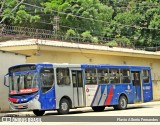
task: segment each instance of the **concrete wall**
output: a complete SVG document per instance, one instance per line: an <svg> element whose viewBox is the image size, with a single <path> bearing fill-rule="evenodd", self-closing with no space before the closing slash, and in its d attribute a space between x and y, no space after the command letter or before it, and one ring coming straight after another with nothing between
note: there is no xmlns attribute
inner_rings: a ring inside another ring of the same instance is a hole
<svg viewBox="0 0 160 125"><path fill-rule="evenodd" d="M153 87L154 100L160 100L160 63L160 59L155 59L139 58L133 57L117 56L109 55L91 54L83 53L82 51L78 53L65 52L51 51L41 51L39 56L32 55L31 57L27 58L27 62L30 63L44 62L61 63L68 63L77 64L81 63L98 64L115 64L119 65L123 64L132 65L136 65L151 66L152 70L152 71Z"/></svg>
<svg viewBox="0 0 160 125"><path fill-rule="evenodd" d="M0 110L1 112L9 110L8 99L8 92L9 90L7 89L10 89L5 86L4 85L4 76L8 71L8 67L19 64L26 63L26 56L22 55L18 55L14 53L11 53L0 51Z"/></svg>

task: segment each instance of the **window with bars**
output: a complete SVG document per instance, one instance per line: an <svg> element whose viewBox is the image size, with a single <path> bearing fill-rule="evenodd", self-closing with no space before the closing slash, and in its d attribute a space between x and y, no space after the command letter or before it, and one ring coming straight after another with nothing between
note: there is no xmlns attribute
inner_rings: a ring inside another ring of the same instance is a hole
<svg viewBox="0 0 160 125"><path fill-rule="evenodd" d="M114 69L109 69L110 83L114 83L112 84L116 83L120 83L120 78L119 69L113 68Z"/></svg>
<svg viewBox="0 0 160 125"><path fill-rule="evenodd" d="M57 79L57 84L60 85L70 85L70 80L69 73L69 69L67 68L58 68L56 69Z"/></svg>
<svg viewBox="0 0 160 125"><path fill-rule="evenodd" d="M121 78L121 83L131 83L131 81L130 70L128 69L122 69L120 70Z"/></svg>
<svg viewBox="0 0 160 125"><path fill-rule="evenodd" d="M145 83L149 83L149 70L143 70L143 82Z"/></svg>
<svg viewBox="0 0 160 125"><path fill-rule="evenodd" d="M90 85L93 84L91 85L97 84L97 80L96 69L87 69L85 70L86 84Z"/></svg>
<svg viewBox="0 0 160 125"><path fill-rule="evenodd" d="M108 69L97 69L98 77L98 84L108 84L109 82L109 76Z"/></svg>

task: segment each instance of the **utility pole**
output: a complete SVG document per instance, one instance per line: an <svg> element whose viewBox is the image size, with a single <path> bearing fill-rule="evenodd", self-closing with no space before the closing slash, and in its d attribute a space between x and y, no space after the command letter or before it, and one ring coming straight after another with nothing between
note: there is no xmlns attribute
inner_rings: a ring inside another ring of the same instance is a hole
<svg viewBox="0 0 160 125"><path fill-rule="evenodd" d="M60 21L59 16L55 16L53 19L53 23L54 21L53 26L53 30L55 31L56 39L57 39L58 32L59 28L59 19Z"/></svg>

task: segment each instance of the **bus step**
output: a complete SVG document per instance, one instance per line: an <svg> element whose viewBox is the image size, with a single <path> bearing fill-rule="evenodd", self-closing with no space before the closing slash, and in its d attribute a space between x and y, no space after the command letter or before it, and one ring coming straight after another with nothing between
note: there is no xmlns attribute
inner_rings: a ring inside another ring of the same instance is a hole
<svg viewBox="0 0 160 125"><path fill-rule="evenodd" d="M142 102L134 102L134 104L142 104Z"/></svg>

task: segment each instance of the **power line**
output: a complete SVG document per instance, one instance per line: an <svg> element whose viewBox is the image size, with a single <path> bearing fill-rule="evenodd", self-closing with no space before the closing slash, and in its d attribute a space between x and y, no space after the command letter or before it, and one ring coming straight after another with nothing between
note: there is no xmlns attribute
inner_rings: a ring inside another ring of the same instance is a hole
<svg viewBox="0 0 160 125"><path fill-rule="evenodd" d="M0 13L1 14L4 7L5 3L6 0L3 0L2 4L1 2Z"/></svg>
<svg viewBox="0 0 160 125"><path fill-rule="evenodd" d="M87 31L87 29L78 28L76 27L72 27L64 25L59 25L59 27L68 28L68 29L72 29L80 31ZM49 25L53 25L53 23L49 23L42 21L36 21L36 22ZM95 34L100 32L96 31L98 32L94 31L89 32L91 33L95 33Z"/></svg>
<svg viewBox="0 0 160 125"><path fill-rule="evenodd" d="M83 19L87 20L100 22L108 24L109 24L111 23L106 21L100 20L99 20L91 18L87 18L82 16L78 16L73 14L69 14L72 16ZM158 29L154 28L151 28L139 26L135 26L122 24L118 23L118 25L127 26L125 27L130 27L138 29L140 28L143 29L156 30L160 30L160 29L156 28ZM35 8L44 9L46 8L42 7L39 6L26 3L22 3L25 5L30 6ZM52 12L54 12L65 15L68 15L68 13L62 12L57 11L52 9Z"/></svg>
<svg viewBox="0 0 160 125"><path fill-rule="evenodd" d="M139 5L136 1L136 4L128 4L130 3L126 4L115 4L117 5L113 7L128 7L132 8L131 5L132 6L136 6L134 7L133 8L137 8L143 7L150 8L154 7L154 8L158 7L156 8L160 7L160 5L156 5L158 4L154 5L153 4L151 5L144 5L143 3L139 3ZM105 5L109 5L111 4L107 4ZM121 6L118 6L119 5Z"/></svg>
<svg viewBox="0 0 160 125"><path fill-rule="evenodd" d="M9 15L14 11L16 10L18 6L24 2L24 0L22 0L9 12L8 16ZM0 25L4 20L8 17L6 17L2 18L2 20L0 21Z"/></svg>
<svg viewBox="0 0 160 125"><path fill-rule="evenodd" d="M149 8L149 9L151 8L155 8L158 7L156 8L160 7L160 5L154 6L147 6L143 5L145 6L140 6L132 7L129 5L125 5L121 6L115 6L113 7L120 8L129 9L142 8L142 7ZM52 14L38 13L32 11L27 13L33 14L46 15L52 15ZM112 7L114 6L110 6L108 7Z"/></svg>
<svg viewBox="0 0 160 125"><path fill-rule="evenodd" d="M91 18L83 17L84 16L79 16L72 14L70 15L72 16L83 19L94 21L108 23L109 24L111 22L102 21L104 20L99 20ZM41 7L39 6L26 3L24 3L22 4L34 7L41 9L44 9L44 7ZM57 11L52 9L52 11L60 14L67 15L68 15L68 13L62 12Z"/></svg>

